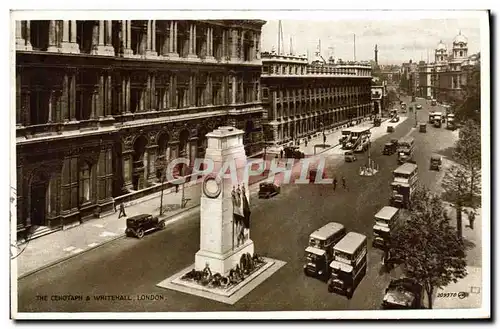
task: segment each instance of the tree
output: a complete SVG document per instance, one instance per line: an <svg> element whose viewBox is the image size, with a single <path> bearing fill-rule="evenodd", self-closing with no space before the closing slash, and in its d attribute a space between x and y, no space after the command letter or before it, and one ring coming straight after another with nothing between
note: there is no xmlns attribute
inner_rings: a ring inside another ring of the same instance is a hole
<svg viewBox="0 0 500 329"><path fill-rule="evenodd" d="M399 99L397 94L395 90L394 89L390 89L387 94L388 106L388 107L392 107L397 103Z"/></svg>
<svg viewBox="0 0 500 329"><path fill-rule="evenodd" d="M465 169L469 171L469 201L473 202L474 197L479 189L481 170L481 136L480 127L474 120L469 119L460 130L459 135L459 140L456 142L453 156L455 161L465 167Z"/></svg>
<svg viewBox="0 0 500 329"><path fill-rule="evenodd" d="M408 86L409 81L408 80L405 74L402 74L400 79L400 83L399 84L400 90L407 91L407 92L409 91Z"/></svg>
<svg viewBox="0 0 500 329"><path fill-rule="evenodd" d="M481 110L481 84L480 63L478 63L473 67L469 68L467 74L467 81L465 86L463 86L463 101L457 103L454 107L455 112L457 120L461 122L471 119L480 125L481 118L480 114Z"/></svg>
<svg viewBox="0 0 500 329"><path fill-rule="evenodd" d="M412 207L409 217L399 229L391 231L391 252L402 264L405 275L423 286L427 294L429 307L432 308L432 297L436 288L441 288L466 276L465 246L462 240L457 237L444 208L443 202L440 196L431 193L427 188L419 187L412 198Z"/></svg>

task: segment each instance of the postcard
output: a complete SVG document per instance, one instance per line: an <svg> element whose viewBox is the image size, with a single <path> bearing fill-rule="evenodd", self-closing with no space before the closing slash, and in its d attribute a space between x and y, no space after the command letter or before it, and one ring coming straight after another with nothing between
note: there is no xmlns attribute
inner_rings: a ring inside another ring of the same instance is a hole
<svg viewBox="0 0 500 329"><path fill-rule="evenodd" d="M483 319L491 317L490 236L490 87L489 12L485 11L108 11L12 11L11 16L11 208L10 219L11 319L34 319Z"/></svg>

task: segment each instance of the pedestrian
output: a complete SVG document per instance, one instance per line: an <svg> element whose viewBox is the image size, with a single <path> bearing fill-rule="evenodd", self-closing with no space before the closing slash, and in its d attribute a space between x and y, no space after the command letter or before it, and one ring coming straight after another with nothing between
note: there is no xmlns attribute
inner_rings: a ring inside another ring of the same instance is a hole
<svg viewBox="0 0 500 329"><path fill-rule="evenodd" d="M469 221L469 226L473 231L474 227L475 215L476 215L474 210L471 210L468 215Z"/></svg>
<svg viewBox="0 0 500 329"><path fill-rule="evenodd" d="M336 191L337 181L337 179L335 175L333 182L333 187L334 191Z"/></svg>
<svg viewBox="0 0 500 329"><path fill-rule="evenodd" d="M179 184L176 184L175 187L175 193L178 193L179 189Z"/></svg>
<svg viewBox="0 0 500 329"><path fill-rule="evenodd" d="M325 145L326 143L326 136L327 135L323 134L323 139Z"/></svg>
<svg viewBox="0 0 500 329"><path fill-rule="evenodd" d="M307 147L308 142L306 138L305 141L305 146Z"/></svg>
<svg viewBox="0 0 500 329"><path fill-rule="evenodd" d="M346 190L347 189L346 180L344 176L342 176L342 181L343 189Z"/></svg>
<svg viewBox="0 0 500 329"><path fill-rule="evenodd" d="M283 149L281 149L280 152L280 158L283 158Z"/></svg>
<svg viewBox="0 0 500 329"><path fill-rule="evenodd" d="M123 201L121 204L120 202L120 206L119 217L117 218L121 218L122 216L123 213L123 217L127 217L126 213L125 212L125 207Z"/></svg>

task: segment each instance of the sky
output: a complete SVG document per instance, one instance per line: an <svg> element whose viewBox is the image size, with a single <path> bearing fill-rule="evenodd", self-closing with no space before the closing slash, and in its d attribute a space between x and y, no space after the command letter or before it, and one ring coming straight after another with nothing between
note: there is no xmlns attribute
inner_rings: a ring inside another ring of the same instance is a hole
<svg viewBox="0 0 500 329"><path fill-rule="evenodd" d="M335 59L354 60L354 37L356 60L374 60L374 46L378 44L378 59L380 65L393 64L400 64L409 60L418 61L422 60L427 61L427 53L432 63L434 51L441 39L450 51L453 40L460 33L468 39L469 48L468 53L472 54L480 51L480 20L475 18L454 18L440 19L429 18L418 20L339 20L332 21L316 20L282 20L284 48L285 53L290 53L290 37L292 38L293 52L298 55L307 54L309 50L309 59L313 57L320 39L321 41L321 53L325 59L332 55ZM268 20L262 29L262 51L278 50L278 20Z"/></svg>

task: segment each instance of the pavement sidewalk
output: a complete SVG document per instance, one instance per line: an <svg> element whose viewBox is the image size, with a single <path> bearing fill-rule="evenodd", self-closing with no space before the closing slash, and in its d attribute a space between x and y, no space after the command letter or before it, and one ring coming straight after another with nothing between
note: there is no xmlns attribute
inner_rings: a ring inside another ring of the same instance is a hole
<svg viewBox="0 0 500 329"><path fill-rule="evenodd" d="M462 217L462 228L463 236L465 240L474 244L467 252L467 276L459 280L455 283L452 283L442 289L438 289L435 296L433 308L438 309L479 308L482 306L482 293L484 289L482 279L482 241L481 236L483 231L482 220L482 209L477 209L474 224L474 229L470 228L470 223L465 211ZM456 210L447 205L447 209L452 219L452 223L456 223L454 219L456 218Z"/></svg>
<svg viewBox="0 0 500 329"><path fill-rule="evenodd" d="M110 215L99 218L92 219L72 228L55 232L29 241L12 250L13 257L16 256L18 278L23 277L97 247L123 237L126 226L126 217L118 218L119 207L118 211ZM166 220L167 225L180 219L188 214L199 211L201 191L200 179L197 183L184 188L184 196L187 201L184 209L180 207L182 192L182 188L176 193L174 188L164 190L163 200L164 214L160 217ZM161 191L125 204L127 217L145 213L159 214ZM258 192L258 182L264 180L265 176L254 176L249 178L250 191L252 195Z"/></svg>

